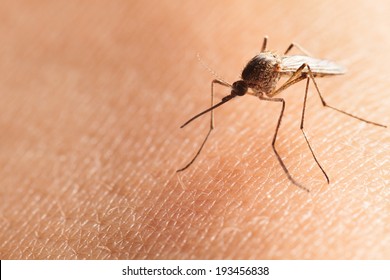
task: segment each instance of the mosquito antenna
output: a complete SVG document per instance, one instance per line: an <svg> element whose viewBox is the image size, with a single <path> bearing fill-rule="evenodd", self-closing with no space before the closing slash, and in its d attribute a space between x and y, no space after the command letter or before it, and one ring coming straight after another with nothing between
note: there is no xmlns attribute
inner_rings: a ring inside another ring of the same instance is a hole
<svg viewBox="0 0 390 280"><path fill-rule="evenodd" d="M228 84L221 76L216 73L217 72L213 70L210 66L206 64L202 58L201 58L199 53L196 54L198 60L202 65L205 68L214 76L219 80L220 80Z"/></svg>
<svg viewBox="0 0 390 280"><path fill-rule="evenodd" d="M182 128L184 127L194 120L206 113L213 110L214 109L218 107L227 102L233 98L237 96L238 95L233 95L232 94L225 96L222 100L222 101L209 108L202 112L196 115L190 119L179 128Z"/></svg>

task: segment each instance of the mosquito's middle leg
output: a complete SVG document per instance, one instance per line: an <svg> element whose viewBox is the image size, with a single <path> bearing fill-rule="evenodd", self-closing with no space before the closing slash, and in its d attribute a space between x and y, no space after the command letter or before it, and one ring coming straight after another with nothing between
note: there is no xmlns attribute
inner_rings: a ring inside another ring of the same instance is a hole
<svg viewBox="0 0 390 280"><path fill-rule="evenodd" d="M209 136L214 128L214 114L213 110L211 110L210 115L210 125L209 130L199 149L195 155L189 163L182 168L178 169L177 172L180 172L185 170L190 166L191 166L193 162L194 162L201 152L204 146L207 141ZM228 83L218 79L214 79L211 83L211 107L213 107L214 103L214 84L219 84L226 87L230 87L232 86Z"/></svg>
<svg viewBox="0 0 390 280"><path fill-rule="evenodd" d="M305 133L303 125L304 125L304 117L306 105L307 96L308 92L309 80L308 74L302 71L309 65L305 64L305 63L300 66L284 84L279 88L272 93L267 96L271 97L274 96L281 92L292 85L296 83L305 79L307 79L306 89L305 93L303 111L302 110L301 126L301 130L304 136L306 142L308 146L315 161L323 173L326 178L326 179L329 184L329 179L326 173L317 159Z"/></svg>
<svg viewBox="0 0 390 280"><path fill-rule="evenodd" d="M306 108L306 104L308 92L310 78L308 76L307 78L306 87L305 92L303 105L301 121L300 128L302 132L306 142L310 150L313 157L319 168L320 168L326 179L328 184L329 184L329 178L325 171L319 162L316 157L309 141L305 132L304 127L305 112Z"/></svg>
<svg viewBox="0 0 390 280"><path fill-rule="evenodd" d="M306 188L293 179L284 163L277 150L276 149L275 145L279 129L280 128L283 115L285 107L285 100L282 98L268 98L260 96L260 100L263 100L273 102L278 102L282 103L282 107L281 110L277 124L272 142L272 147L275 153L280 164L287 176L290 181L297 186L306 191L309 192L309 189Z"/></svg>

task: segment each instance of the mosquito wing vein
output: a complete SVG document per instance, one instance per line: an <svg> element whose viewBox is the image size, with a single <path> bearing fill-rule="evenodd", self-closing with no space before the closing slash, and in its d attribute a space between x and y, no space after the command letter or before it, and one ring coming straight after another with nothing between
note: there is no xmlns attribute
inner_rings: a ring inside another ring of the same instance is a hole
<svg viewBox="0 0 390 280"><path fill-rule="evenodd" d="M347 70L342 66L336 63L331 61L314 58L308 56L296 55L290 56L282 56L282 67L281 72L295 72L301 65L305 63L309 65L313 73L318 74L329 75L333 75L344 74ZM304 69L304 72L307 72L307 69Z"/></svg>

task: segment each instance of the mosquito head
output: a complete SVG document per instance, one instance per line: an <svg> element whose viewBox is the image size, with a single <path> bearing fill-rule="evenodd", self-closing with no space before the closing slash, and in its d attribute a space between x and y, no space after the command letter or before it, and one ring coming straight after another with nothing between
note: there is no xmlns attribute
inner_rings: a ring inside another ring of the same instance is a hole
<svg viewBox="0 0 390 280"><path fill-rule="evenodd" d="M246 94L248 90L248 86L246 82L242 80L235 81L232 85L231 95L234 96L242 96Z"/></svg>

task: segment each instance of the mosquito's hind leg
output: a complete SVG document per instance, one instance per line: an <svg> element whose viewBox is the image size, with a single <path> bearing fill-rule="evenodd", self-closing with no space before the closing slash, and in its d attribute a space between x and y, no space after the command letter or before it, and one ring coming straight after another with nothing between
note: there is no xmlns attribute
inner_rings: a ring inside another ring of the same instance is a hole
<svg viewBox="0 0 390 280"><path fill-rule="evenodd" d="M214 128L214 114L213 110L211 110L210 115L210 127L208 132L199 149L191 161L186 165L182 168L177 170L177 172L180 172L185 170L190 166L191 166L193 162L194 162L201 152L211 132ZM230 87L232 86L228 83L218 79L214 79L211 83L211 108L214 104L214 84L219 84L226 87Z"/></svg>
<svg viewBox="0 0 390 280"><path fill-rule="evenodd" d="M330 108L344 114L361 121L374 125L386 128L388 127L386 126L375 122L369 121L360 117L353 115L347 112L332 106L327 104L324 99L322 95L314 78L314 76L311 70L309 65L307 65L309 75L315 86L317 92L321 100L323 106L326 107Z"/></svg>
<svg viewBox="0 0 390 280"><path fill-rule="evenodd" d="M296 48L300 51L305 55L308 56L312 56L308 51L298 44L296 43L291 43L284 53L284 55L287 55L294 46Z"/></svg>

